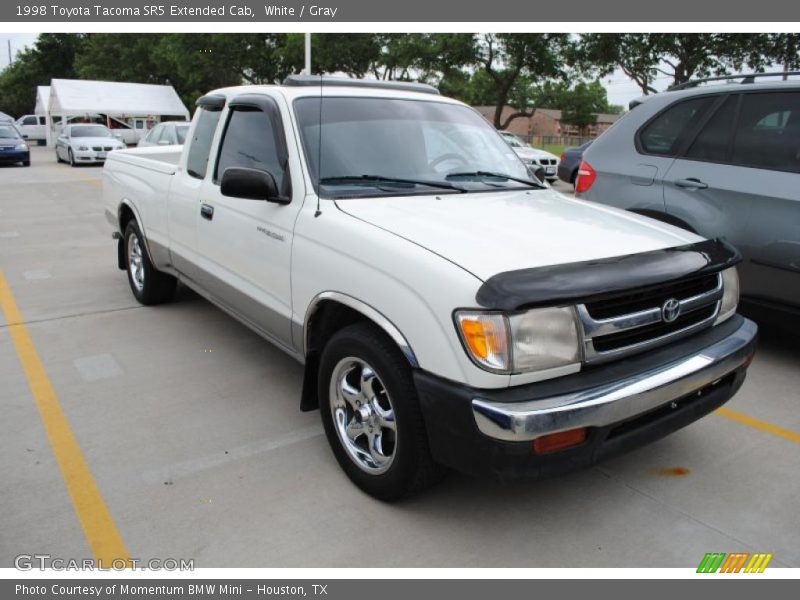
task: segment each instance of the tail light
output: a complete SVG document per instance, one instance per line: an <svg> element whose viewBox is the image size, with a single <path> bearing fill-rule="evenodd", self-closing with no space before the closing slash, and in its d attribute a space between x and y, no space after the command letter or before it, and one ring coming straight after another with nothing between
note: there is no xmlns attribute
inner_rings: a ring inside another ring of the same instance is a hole
<svg viewBox="0 0 800 600"><path fill-rule="evenodd" d="M582 161L578 171L575 187L576 193L582 193L588 191L594 183L597 177L595 170L587 162Z"/></svg>
<svg viewBox="0 0 800 600"><path fill-rule="evenodd" d="M560 156L560 162L565 162L566 156L565 152L562 151L562 152Z"/></svg>

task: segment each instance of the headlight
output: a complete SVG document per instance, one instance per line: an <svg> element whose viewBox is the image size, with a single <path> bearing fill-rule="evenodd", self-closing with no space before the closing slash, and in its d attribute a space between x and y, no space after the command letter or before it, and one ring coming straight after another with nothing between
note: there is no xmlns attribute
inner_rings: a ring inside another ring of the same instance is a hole
<svg viewBox="0 0 800 600"><path fill-rule="evenodd" d="M27 144L23 142L15 146L15 150L24 151L28 150L28 148Z"/></svg>
<svg viewBox="0 0 800 600"><path fill-rule="evenodd" d="M86 146L79 146L78 149L78 151L87 151L90 149Z"/></svg>
<svg viewBox="0 0 800 600"><path fill-rule="evenodd" d="M578 363L582 360L576 315L573 307L553 307L530 310L522 313L509 314L462 311L456 313L456 321L460 335L468 354L476 364L487 370L503 373L516 373L543 370Z"/></svg>
<svg viewBox="0 0 800 600"><path fill-rule="evenodd" d="M722 271L723 296L720 305L719 315L715 323L719 323L731 317L737 310L740 292L738 275L736 267L732 267Z"/></svg>

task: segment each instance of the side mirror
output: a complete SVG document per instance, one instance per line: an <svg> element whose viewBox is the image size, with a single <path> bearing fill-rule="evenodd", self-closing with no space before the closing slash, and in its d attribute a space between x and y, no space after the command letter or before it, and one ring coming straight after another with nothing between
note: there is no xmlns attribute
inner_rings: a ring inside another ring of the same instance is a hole
<svg viewBox="0 0 800 600"><path fill-rule="evenodd" d="M529 167L528 170L531 175L539 181L544 184L546 183L546 173L544 167L540 166L535 168L533 167Z"/></svg>
<svg viewBox="0 0 800 600"><path fill-rule="evenodd" d="M221 183L221 192L224 196L255 200L263 200L280 204L290 204L291 198L281 196L274 178L271 173L262 170L239 167L230 167L223 172Z"/></svg>
<svg viewBox="0 0 800 600"><path fill-rule="evenodd" d="M113 134L112 134L114 138L116 138L120 140L122 139L122 135L120 134L115 134L117 133Z"/></svg>

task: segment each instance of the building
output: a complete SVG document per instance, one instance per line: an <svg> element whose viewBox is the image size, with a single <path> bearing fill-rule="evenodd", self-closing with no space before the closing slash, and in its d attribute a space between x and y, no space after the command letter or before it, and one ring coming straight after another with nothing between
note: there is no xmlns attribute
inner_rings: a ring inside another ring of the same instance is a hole
<svg viewBox="0 0 800 600"><path fill-rule="evenodd" d="M561 123L562 111L557 109L537 108L532 117L522 117L514 119L507 127L507 131L529 139L533 137L552 137L579 136L596 137L609 128L622 115L603 113L598 113L596 123L588 127L586 131L581 131L576 127ZM477 106L475 107L491 124L494 120L495 106ZM505 106L502 111L501 122L518 110L510 106Z"/></svg>

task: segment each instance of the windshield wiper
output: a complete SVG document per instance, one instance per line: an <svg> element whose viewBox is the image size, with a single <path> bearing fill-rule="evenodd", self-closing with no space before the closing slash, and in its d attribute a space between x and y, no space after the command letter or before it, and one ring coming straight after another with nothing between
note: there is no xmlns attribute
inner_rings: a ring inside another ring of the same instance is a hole
<svg viewBox="0 0 800 600"><path fill-rule="evenodd" d="M486 171L476 171L472 172L460 172L447 174L446 179L450 179L452 177L490 177L508 180L517 182L543 189L547 189L545 185L534 181L515 177L505 174Z"/></svg>
<svg viewBox="0 0 800 600"><path fill-rule="evenodd" d="M357 183L361 182L366 183L375 182L393 184L422 185L430 187L453 190L461 193L465 193L469 190L444 181L435 181L411 179L400 178L377 175L369 175L365 174L357 176L337 176L324 178L320 180L320 184L338 184Z"/></svg>

